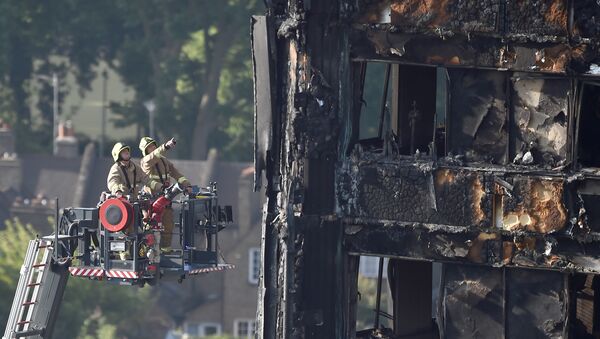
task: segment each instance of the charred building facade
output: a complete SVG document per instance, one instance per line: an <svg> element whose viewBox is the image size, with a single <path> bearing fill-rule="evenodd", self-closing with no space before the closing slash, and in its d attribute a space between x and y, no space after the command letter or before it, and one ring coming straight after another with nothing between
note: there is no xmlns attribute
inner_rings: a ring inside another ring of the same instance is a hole
<svg viewBox="0 0 600 339"><path fill-rule="evenodd" d="M600 3L594 0L390 0L269 0L267 15L253 18L253 42L255 81L255 160L257 185L267 188L262 238L262 271L259 289L258 336L266 338L344 338L369 337L373 333L356 332L357 274L360 254L391 258L387 270L393 302L393 327L386 331L375 329L379 336L405 338L600 338ZM365 102L364 93L380 87L380 102ZM441 263L441 280L432 283L432 262ZM431 306L433 283L440 284L437 305ZM384 70L378 79L371 78L376 66Z"/></svg>

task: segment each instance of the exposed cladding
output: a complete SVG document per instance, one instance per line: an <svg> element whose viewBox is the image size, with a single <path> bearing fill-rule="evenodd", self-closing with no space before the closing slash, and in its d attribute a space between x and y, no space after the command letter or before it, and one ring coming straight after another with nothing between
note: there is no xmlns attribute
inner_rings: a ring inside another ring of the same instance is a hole
<svg viewBox="0 0 600 339"><path fill-rule="evenodd" d="M396 25L414 28L434 28L439 27L449 29L460 29L465 31L488 32L492 32L496 30L496 22L498 17L499 7L497 1L481 1L473 2L457 0L441 0L443 1L429 0L424 1L418 0L411 1L393 1L390 6L391 10L391 23Z"/></svg>
<svg viewBox="0 0 600 339"><path fill-rule="evenodd" d="M427 168L427 164L398 166L374 164L361 166L353 179L360 183L354 206L347 206L352 212L348 216L376 218L380 219L465 226L490 224L491 215L484 212L492 207L490 197L484 193L484 177L478 173L443 169L435 170Z"/></svg>
<svg viewBox="0 0 600 339"><path fill-rule="evenodd" d="M566 36L568 31L568 13L567 0L531 0L527 1L506 1L507 11L508 31L513 33L533 35Z"/></svg>
<svg viewBox="0 0 600 339"><path fill-rule="evenodd" d="M355 19L353 48L357 55L372 57L376 55L383 57L395 56L408 62L431 64L458 65L501 68L523 71L533 70L554 73L565 73L572 69L581 72L590 71L591 64L598 63L600 6L593 0L573 1L559 0L505 1L468 1L456 0L434 1L409 0L405 1L361 1L359 16Z"/></svg>
<svg viewBox="0 0 600 339"><path fill-rule="evenodd" d="M550 45L543 42L524 43L517 40L508 44L496 38L484 36L464 36L460 35L445 37L412 34L399 32L391 34L388 30L368 27L363 27L354 31L352 48L354 54L367 58L385 58L396 59L410 63L438 65L475 67L486 68L499 68L525 72L536 70L548 73L566 73L568 68L589 71L591 64L599 62L592 50L596 48L585 45L576 45L572 47L561 43Z"/></svg>
<svg viewBox="0 0 600 339"><path fill-rule="evenodd" d="M504 202L504 206L503 228L510 230L525 230L544 234L556 232L565 228L567 224L567 211L563 202L564 192L562 180L541 180L536 178L518 177L513 180L514 184L514 188L510 197L505 197Z"/></svg>
<svg viewBox="0 0 600 339"><path fill-rule="evenodd" d="M479 172L455 168L433 168L427 162L409 163L404 160L401 165L372 161L357 162L353 170L345 173L338 188L340 196L344 196L344 203L342 207L348 217L364 217L377 219L476 227L481 228L498 228L508 230L521 230L542 233L553 233L567 228L571 222L565 202L566 192L563 180L558 179L531 177L518 174L504 174L501 181L510 186L510 191L501 191L502 199L497 201L498 206L493 206L493 194L498 176L488 169L481 168ZM501 215L501 223L492 222L492 215L497 210ZM582 202L573 202L571 211L582 207Z"/></svg>
<svg viewBox="0 0 600 339"><path fill-rule="evenodd" d="M360 7L358 22L375 24L389 22L394 25L411 31L442 30L460 32L487 33L506 33L518 35L566 36L568 32L568 20L569 10L567 0L496 1L492 0L479 1L459 0L403 0L381 1L364 1L359 1ZM596 18L592 15L589 19Z"/></svg>

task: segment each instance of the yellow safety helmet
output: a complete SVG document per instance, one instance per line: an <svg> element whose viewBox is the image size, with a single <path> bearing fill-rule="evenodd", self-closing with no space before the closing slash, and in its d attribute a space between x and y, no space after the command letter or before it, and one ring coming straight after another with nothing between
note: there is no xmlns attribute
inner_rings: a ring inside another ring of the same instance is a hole
<svg viewBox="0 0 600 339"><path fill-rule="evenodd" d="M121 152L122 151L126 149L130 151L131 153L131 150L129 146L121 142L117 142L113 147L111 152L114 162L117 162L119 159L119 155Z"/></svg>
<svg viewBox="0 0 600 339"><path fill-rule="evenodd" d="M155 140L150 137L142 137L139 144L139 148L141 151L143 156L147 156L146 149L149 145L153 143L158 147L158 145Z"/></svg>

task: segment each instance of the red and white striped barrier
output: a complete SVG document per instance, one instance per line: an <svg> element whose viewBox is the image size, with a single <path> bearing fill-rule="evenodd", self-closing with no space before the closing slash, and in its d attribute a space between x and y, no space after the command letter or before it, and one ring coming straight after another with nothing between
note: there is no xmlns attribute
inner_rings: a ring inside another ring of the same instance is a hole
<svg viewBox="0 0 600 339"><path fill-rule="evenodd" d="M101 268L83 267L69 267L69 271L72 276L83 277L96 278L100 278L105 276L110 278L129 279L138 279L139 277L138 272L123 270L105 270Z"/></svg>
<svg viewBox="0 0 600 339"><path fill-rule="evenodd" d="M99 268L77 267L69 267L69 272L70 272L72 276L87 277L96 277L96 278L105 276L104 275L104 270Z"/></svg>
<svg viewBox="0 0 600 339"><path fill-rule="evenodd" d="M138 279L139 277L138 273L134 271L118 270L107 270L106 272L106 276L111 278L132 279Z"/></svg>
<svg viewBox="0 0 600 339"><path fill-rule="evenodd" d="M138 272L125 270L105 270L100 268L86 267L69 267L69 271L72 276L94 278L101 278L105 276L109 278L126 279L139 279L140 277ZM236 265L230 264L219 264L221 265L193 269L186 273L189 275L194 275L213 272L222 271L229 269L234 269Z"/></svg>
<svg viewBox="0 0 600 339"><path fill-rule="evenodd" d="M221 265L195 269L189 271L188 274L191 275L213 272L217 271L221 271L229 269L234 269L236 265L230 264L221 264Z"/></svg>

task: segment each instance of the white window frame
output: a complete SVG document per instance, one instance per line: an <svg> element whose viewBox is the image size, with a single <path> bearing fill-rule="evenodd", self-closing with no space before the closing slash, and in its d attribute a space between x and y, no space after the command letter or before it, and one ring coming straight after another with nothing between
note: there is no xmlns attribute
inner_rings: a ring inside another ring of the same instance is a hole
<svg viewBox="0 0 600 339"><path fill-rule="evenodd" d="M234 331L233 336L236 338L240 338L249 339L254 338L254 336L256 329L256 321L255 319L243 318L239 318L234 320L234 325L233 327ZM242 336L239 332L240 328L240 324L243 324L241 323L246 323L248 327L248 333Z"/></svg>
<svg viewBox="0 0 600 339"><path fill-rule="evenodd" d="M261 255L259 247L254 247L249 249L248 261L249 265L248 266L248 280L250 284L257 285L259 281L260 271L260 265ZM257 259L255 262L255 258Z"/></svg>

